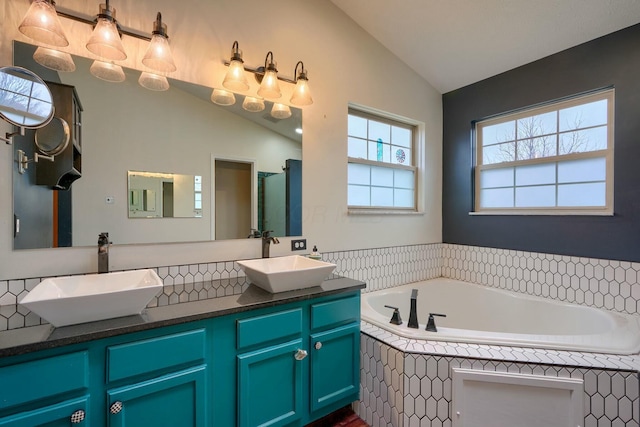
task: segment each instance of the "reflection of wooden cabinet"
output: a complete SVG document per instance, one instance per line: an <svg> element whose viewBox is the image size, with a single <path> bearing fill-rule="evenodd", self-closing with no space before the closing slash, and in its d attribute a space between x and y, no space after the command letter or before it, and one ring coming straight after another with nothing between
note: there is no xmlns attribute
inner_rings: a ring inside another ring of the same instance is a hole
<svg viewBox="0 0 640 427"><path fill-rule="evenodd" d="M75 87L58 83L46 82L52 92L55 109L55 116L64 119L69 126L70 134L69 144L64 151L56 156L53 162L45 161L38 162L36 169L36 184L45 185L62 190L68 190L73 182L81 176L81 152L82 148L81 131L81 116L82 108Z"/></svg>

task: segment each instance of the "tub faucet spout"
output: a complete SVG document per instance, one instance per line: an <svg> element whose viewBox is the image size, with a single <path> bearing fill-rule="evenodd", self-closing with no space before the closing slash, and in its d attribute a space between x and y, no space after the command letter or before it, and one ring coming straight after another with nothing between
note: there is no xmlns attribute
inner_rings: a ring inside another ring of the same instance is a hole
<svg viewBox="0 0 640 427"><path fill-rule="evenodd" d="M407 326L410 328L415 328L415 329L419 328L417 317L417 298L418 290L413 288L411 296L411 300L409 320Z"/></svg>

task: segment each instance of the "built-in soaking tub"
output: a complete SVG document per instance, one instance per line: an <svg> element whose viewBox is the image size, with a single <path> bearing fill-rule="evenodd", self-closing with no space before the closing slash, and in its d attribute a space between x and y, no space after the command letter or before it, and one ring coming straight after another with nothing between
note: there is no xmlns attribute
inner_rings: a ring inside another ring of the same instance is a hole
<svg viewBox="0 0 640 427"><path fill-rule="evenodd" d="M407 338L496 345L527 347L615 354L634 354L640 352L640 317L605 311L594 308L545 299L455 280L439 278L363 294L362 299L362 320ZM407 328L409 318L411 291L418 288L417 309L419 329ZM425 331L429 313L443 313L448 317L435 317L438 332ZM384 305L399 307L403 324L398 326L389 323L394 311Z"/></svg>

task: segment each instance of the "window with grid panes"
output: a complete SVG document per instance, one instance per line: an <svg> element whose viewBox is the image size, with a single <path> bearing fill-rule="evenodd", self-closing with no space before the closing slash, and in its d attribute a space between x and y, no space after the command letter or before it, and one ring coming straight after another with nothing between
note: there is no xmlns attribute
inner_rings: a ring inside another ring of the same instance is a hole
<svg viewBox="0 0 640 427"><path fill-rule="evenodd" d="M348 205L350 209L376 209L406 211L416 211L416 192L417 172L415 156L415 126L349 108L348 121Z"/></svg>
<svg viewBox="0 0 640 427"><path fill-rule="evenodd" d="M475 211L479 213L534 214L613 214L613 123L614 89L607 89L525 110L488 119L476 123Z"/></svg>

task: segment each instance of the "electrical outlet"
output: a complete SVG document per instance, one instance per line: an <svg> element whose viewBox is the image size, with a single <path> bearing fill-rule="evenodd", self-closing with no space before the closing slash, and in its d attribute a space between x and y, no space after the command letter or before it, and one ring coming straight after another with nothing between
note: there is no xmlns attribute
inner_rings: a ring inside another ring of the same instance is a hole
<svg viewBox="0 0 640 427"><path fill-rule="evenodd" d="M291 240L291 251L299 251L306 250L307 246L306 245L306 239L293 239L295 240Z"/></svg>

